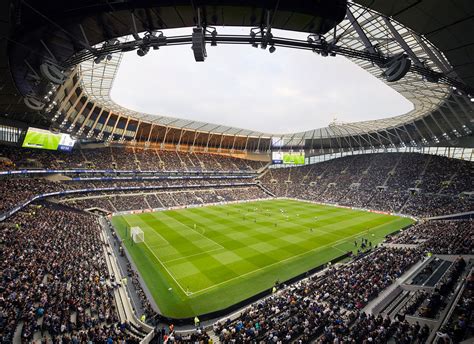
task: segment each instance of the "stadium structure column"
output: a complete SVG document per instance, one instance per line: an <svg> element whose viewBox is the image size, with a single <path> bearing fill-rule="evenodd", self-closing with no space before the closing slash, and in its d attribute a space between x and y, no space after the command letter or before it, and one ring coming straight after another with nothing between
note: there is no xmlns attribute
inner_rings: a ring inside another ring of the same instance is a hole
<svg viewBox="0 0 474 344"><path fill-rule="evenodd" d="M77 105L82 98L84 94L84 92L82 89L79 95L76 99L71 107L67 111L65 116L63 122L66 123L72 113L76 108Z"/></svg>
<svg viewBox="0 0 474 344"><path fill-rule="evenodd" d="M90 102L88 98L87 97L83 104L76 116L74 118L70 126L69 131L73 131L72 130L76 124L76 123L82 114L88 103L89 104Z"/></svg>
<svg viewBox="0 0 474 344"><path fill-rule="evenodd" d="M104 110L104 108L102 107L93 124L90 128L87 135L88 138L92 137L93 133L98 122L100 117L101 117Z"/></svg>
<svg viewBox="0 0 474 344"><path fill-rule="evenodd" d="M152 122L151 127L149 131L147 139L145 143L145 145L147 148L150 144L150 140L153 129L155 125Z"/></svg>
<svg viewBox="0 0 474 344"><path fill-rule="evenodd" d="M108 115L97 137L100 139L102 139L103 135L103 133L111 116L113 112L109 111Z"/></svg>
<svg viewBox="0 0 474 344"><path fill-rule="evenodd" d="M82 122L80 127L77 132L79 136L83 131L86 124L89 120L93 112L96 107L96 102L92 102L93 105L92 106L87 115Z"/></svg>
<svg viewBox="0 0 474 344"><path fill-rule="evenodd" d="M201 132L196 131L198 130L196 129L194 134L193 143L192 141L192 146L190 147L191 151L194 151L195 144L196 140L200 133Z"/></svg>
<svg viewBox="0 0 474 344"><path fill-rule="evenodd" d="M116 120L113 128L111 132L110 133L108 140L111 141L113 140L113 136L119 122L122 116L121 115L117 115L117 119Z"/></svg>
<svg viewBox="0 0 474 344"><path fill-rule="evenodd" d="M67 104L74 93L81 83L82 79L82 76L79 76L69 93L66 92L68 90L65 87L65 93L67 93L66 97L61 101L59 107L58 112L61 112Z"/></svg>
<svg viewBox="0 0 474 344"><path fill-rule="evenodd" d="M141 120L138 120L138 122L137 126L135 130L134 136L132 140L133 143L136 143L136 139L138 132L140 126L142 122Z"/></svg>
<svg viewBox="0 0 474 344"><path fill-rule="evenodd" d="M129 115L127 118L127 120L124 126L122 134L119 140L120 141L124 140L124 137L131 118Z"/></svg>
<svg viewBox="0 0 474 344"><path fill-rule="evenodd" d="M183 127L180 132L180 133L177 145L176 146L176 151L179 151L182 137L183 137L183 132L184 134L185 130Z"/></svg>
<svg viewBox="0 0 474 344"><path fill-rule="evenodd" d="M247 152L247 147L249 139L249 135L248 134L245 142L244 151L245 152Z"/></svg>
<svg viewBox="0 0 474 344"><path fill-rule="evenodd" d="M208 152L209 147L209 143L212 137L213 137L213 133L212 135L210 131L209 130L208 135L207 141L206 143L205 152Z"/></svg>
<svg viewBox="0 0 474 344"><path fill-rule="evenodd" d="M166 141L167 135L171 129L171 127L167 126L165 130L165 134L162 142L160 146L160 149L164 149Z"/></svg>

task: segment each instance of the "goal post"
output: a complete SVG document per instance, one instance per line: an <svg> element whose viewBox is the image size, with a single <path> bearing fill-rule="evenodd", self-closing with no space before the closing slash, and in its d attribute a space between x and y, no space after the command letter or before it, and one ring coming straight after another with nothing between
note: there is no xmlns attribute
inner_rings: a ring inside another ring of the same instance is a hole
<svg viewBox="0 0 474 344"><path fill-rule="evenodd" d="M140 227L131 227L130 230L131 237L134 243L139 243L144 242L144 233L141 229Z"/></svg>

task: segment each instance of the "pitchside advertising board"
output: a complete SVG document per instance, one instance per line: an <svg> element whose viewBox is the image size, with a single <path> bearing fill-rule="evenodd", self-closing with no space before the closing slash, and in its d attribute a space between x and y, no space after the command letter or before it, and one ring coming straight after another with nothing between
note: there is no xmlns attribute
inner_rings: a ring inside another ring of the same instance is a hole
<svg viewBox="0 0 474 344"><path fill-rule="evenodd" d="M30 127L26 134L23 142L22 147L28 148L32 148L52 150L68 151L72 151L76 140L72 138L69 134L58 133L54 133L49 131Z"/></svg>
<svg viewBox="0 0 474 344"><path fill-rule="evenodd" d="M275 164L279 164L300 165L304 165L305 161L305 155L304 151L298 152L296 152L272 151L272 163Z"/></svg>

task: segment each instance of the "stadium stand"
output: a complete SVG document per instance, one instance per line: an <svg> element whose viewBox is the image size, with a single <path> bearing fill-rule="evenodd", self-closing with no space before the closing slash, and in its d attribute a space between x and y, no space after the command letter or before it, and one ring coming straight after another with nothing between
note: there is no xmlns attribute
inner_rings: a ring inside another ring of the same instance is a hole
<svg viewBox="0 0 474 344"><path fill-rule="evenodd" d="M57 342L105 342L110 338L115 341L126 338L132 342L137 342L132 336L126 333L128 325L119 321L112 291L117 281L108 272L102 249L103 242L99 238L99 227L94 216L54 207L31 206L13 217L8 224L2 223L2 297L1 308L3 321L1 326L2 342L7 343L13 341L15 332L20 333L22 342L40 341L42 337Z"/></svg>
<svg viewBox="0 0 474 344"><path fill-rule="evenodd" d="M299 167L272 169L261 178L263 184L277 196L299 198L320 202L335 203L347 206L362 207L391 212L399 212L426 217L468 211L472 209L472 201L466 194L472 191L472 163L455 159L412 153L407 154L387 153L350 156L331 160L317 164ZM427 173L425 167L434 169L431 173ZM440 175L433 172L439 169L444 172Z"/></svg>
<svg viewBox="0 0 474 344"><path fill-rule="evenodd" d="M104 147L100 148L78 149L71 153L64 153L56 151L41 151L30 149L17 150L7 146L0 146L0 159L9 162L8 169L38 168L49 169L75 168L131 170L152 171L193 170L198 171L202 170L217 171L249 171L256 170L266 165L259 161L252 161L224 155L219 155L216 159L215 154L203 153L191 153L150 149Z"/></svg>
<svg viewBox="0 0 474 344"><path fill-rule="evenodd" d="M105 270L97 237L99 228L93 217L79 211L84 209L97 208L110 212L267 198L272 197L257 185L219 188L205 188L212 183L226 185L228 179L196 180L137 180L112 177L108 180L74 180L52 181L27 175L21 178L2 178L1 185L7 196L1 204L4 211L41 193L67 190L90 189L87 193L56 197L52 200L73 208L48 204L42 207L31 205L15 214L3 225L2 242L7 243L6 258L18 255L20 247L31 247L30 253L11 266L4 266L2 311L12 320L2 326L2 337L8 342L18 331L26 342L41 337L68 340L135 340L129 325L119 321L111 291L119 282ZM376 315L364 312L365 307L426 254L473 254L473 228L471 220L459 221L424 221L388 239L389 245L405 245L410 248L377 248L373 251L363 252L349 264L327 270L324 274L287 286L281 286L281 291L247 308L237 319L217 322L212 331L221 342L281 342L297 341L303 343L316 339L319 343L350 342L424 342L433 331L426 326L380 314ZM430 215L460 212L472 209L470 201L458 200L459 205L452 205L461 192L467 191L470 167L463 161L419 155L376 154L336 159L305 167L263 170L261 183L279 197L299 197L309 200L395 212L401 211L414 215ZM422 305L427 292L418 292L403 308L405 315L426 317L438 315L463 272L454 264L446 264L446 271L438 271L438 276L425 276L438 284L440 292L431 296L430 304ZM223 157L224 164L210 155L193 154L205 164L231 172L248 168L249 164ZM126 273L133 285L142 309L150 317L155 317L155 313L141 287L138 275L128 263ZM186 334L172 331L163 327L159 332L161 336L172 336L176 342L202 341L211 339L208 328ZM57 307L64 299L46 298L48 294L55 295L72 283L71 277L85 280L66 292L71 305L66 311ZM103 153L88 154L90 167L105 168L113 161L106 157L111 148L105 148ZM180 164L172 167L184 172L197 166L191 155L182 155ZM424 166L435 169L443 168L443 176L430 177L411 166ZM22 288L40 303L18 302L24 295L17 288L22 281L30 281ZM28 152L28 159L38 166L47 160L42 153ZM184 188L167 191L140 190L152 186L179 186ZM84 266L83 273L73 276L66 274L67 266ZM383 164L393 159L404 160L404 164L388 170ZM98 191L94 188L138 187L139 190ZM90 293L95 301L82 303L75 296ZM163 165L158 160L144 167L161 169ZM58 253L71 248L70 255L59 258ZM412 194L407 189L420 186L418 193ZM236 177L232 182L245 183L250 181ZM51 245L56 248L50 254L44 254ZM137 161L145 161L140 152ZM437 202L445 197L450 202ZM114 148L115 155L120 155L118 149ZM441 187L433 189L433 182ZM28 271L28 277L19 272ZM201 188L188 190L192 186Z"/></svg>

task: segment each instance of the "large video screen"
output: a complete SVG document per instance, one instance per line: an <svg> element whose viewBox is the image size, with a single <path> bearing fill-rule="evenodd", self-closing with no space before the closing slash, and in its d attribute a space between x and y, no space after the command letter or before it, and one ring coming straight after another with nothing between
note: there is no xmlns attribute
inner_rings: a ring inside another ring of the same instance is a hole
<svg viewBox="0 0 474 344"><path fill-rule="evenodd" d="M273 151L272 154L272 163L275 164L283 164L300 165L304 165L305 161L305 155L304 151L298 152Z"/></svg>
<svg viewBox="0 0 474 344"><path fill-rule="evenodd" d="M26 134L23 142L22 147L52 150L70 151L72 150L76 140L72 138L69 134L57 133L53 133L49 131L30 127Z"/></svg>

